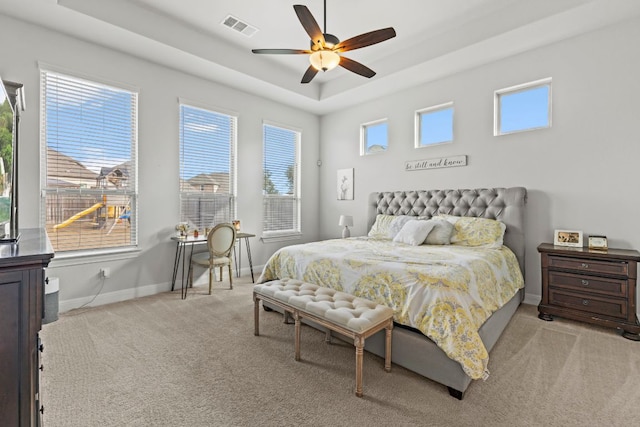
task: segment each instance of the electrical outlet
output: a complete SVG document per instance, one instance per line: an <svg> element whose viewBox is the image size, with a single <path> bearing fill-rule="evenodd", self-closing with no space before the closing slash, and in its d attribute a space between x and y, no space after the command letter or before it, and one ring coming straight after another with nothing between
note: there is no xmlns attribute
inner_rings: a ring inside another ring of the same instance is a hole
<svg viewBox="0 0 640 427"><path fill-rule="evenodd" d="M101 278L109 278L110 276L110 269L105 267L100 269L99 274Z"/></svg>

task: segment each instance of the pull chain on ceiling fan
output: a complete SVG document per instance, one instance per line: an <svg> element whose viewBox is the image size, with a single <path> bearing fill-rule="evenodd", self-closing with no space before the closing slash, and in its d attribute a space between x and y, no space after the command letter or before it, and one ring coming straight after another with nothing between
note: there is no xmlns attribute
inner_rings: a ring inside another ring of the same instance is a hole
<svg viewBox="0 0 640 427"><path fill-rule="evenodd" d="M326 0L324 0L324 33L307 7L303 5L293 5L294 9L302 26L310 37L310 50L290 49L253 49L252 52L256 54L309 54L311 64L304 74L301 83L309 83L320 70L327 71L339 66L357 74L370 78L376 74L373 70L355 61L340 55L344 52L376 44L396 36L395 30L391 27L381 29L358 35L342 42L334 35L326 33Z"/></svg>

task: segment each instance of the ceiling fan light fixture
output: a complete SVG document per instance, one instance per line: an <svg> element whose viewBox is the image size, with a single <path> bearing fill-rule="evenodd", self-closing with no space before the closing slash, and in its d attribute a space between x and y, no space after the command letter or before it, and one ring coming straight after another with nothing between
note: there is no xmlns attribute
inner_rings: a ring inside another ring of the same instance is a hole
<svg viewBox="0 0 640 427"><path fill-rule="evenodd" d="M309 57L310 62L312 66L318 70L326 71L331 70L335 68L339 65L340 61L340 56L335 52L331 50L321 50L312 53Z"/></svg>

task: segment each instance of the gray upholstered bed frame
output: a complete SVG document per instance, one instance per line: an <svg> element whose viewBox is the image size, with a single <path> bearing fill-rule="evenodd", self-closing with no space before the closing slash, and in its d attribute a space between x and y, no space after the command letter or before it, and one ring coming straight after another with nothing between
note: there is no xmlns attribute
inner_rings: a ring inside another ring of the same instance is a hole
<svg viewBox="0 0 640 427"><path fill-rule="evenodd" d="M507 188L410 191L380 192L370 194L368 202L368 230L373 224L377 214L425 216L429 217L441 214L489 218L499 220L506 224L504 244L514 251L524 276L525 254L524 227L524 208L526 201L526 189L522 187ZM472 380L464 372L459 363L452 360L432 341L418 331L396 326L393 333L392 362L447 386L452 396L461 399ZM492 349L524 297L524 290L522 290L487 320L480 329L479 333L488 351ZM384 358L384 338L379 334L367 339L365 349Z"/></svg>

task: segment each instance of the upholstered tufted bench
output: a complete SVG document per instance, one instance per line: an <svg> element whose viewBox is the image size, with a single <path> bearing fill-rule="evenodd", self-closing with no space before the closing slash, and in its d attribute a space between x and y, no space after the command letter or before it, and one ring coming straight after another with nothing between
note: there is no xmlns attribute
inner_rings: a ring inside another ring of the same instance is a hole
<svg viewBox="0 0 640 427"><path fill-rule="evenodd" d="M291 313L295 321L295 360L300 360L300 318L306 318L328 329L327 340L330 340L330 331L335 331L354 340L356 351L356 395L362 398L362 375L363 353L365 339L381 330L386 328L385 369L388 373L391 368L391 336L393 325L393 309L352 295L293 279L283 279L255 285L253 293L254 309L255 335L259 336L259 301L268 302L283 309L286 318L287 313Z"/></svg>

